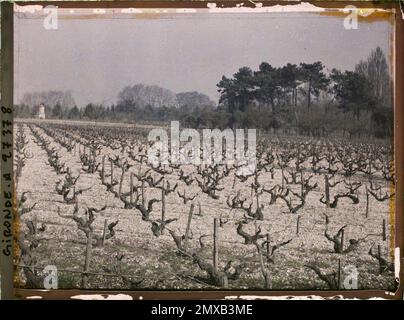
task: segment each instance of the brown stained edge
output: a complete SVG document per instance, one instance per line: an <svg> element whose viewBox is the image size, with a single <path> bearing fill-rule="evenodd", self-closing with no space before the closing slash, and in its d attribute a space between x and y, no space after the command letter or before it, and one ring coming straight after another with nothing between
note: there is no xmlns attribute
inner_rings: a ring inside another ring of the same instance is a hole
<svg viewBox="0 0 404 320"><path fill-rule="evenodd" d="M281 296L285 297L296 296L306 296L315 295L330 299L337 296L341 296L345 298L359 298L364 299L374 297L398 300L403 298L403 286L404 272L403 268L404 222L404 141L401 137L404 137L404 93L402 89L404 82L404 72L398 72L404 69L404 21L401 15L400 7L398 2L389 2L385 3L366 1L306 1L309 3L322 8L342 8L348 5L354 5L359 8L386 9L396 8L395 23L395 36L392 42L395 47L393 56L395 81L394 100L394 144L395 166L397 181L396 185L395 208L395 247L400 247L400 272L399 277L400 281L397 291L393 293L389 293L383 290L333 291L220 291L121 291L79 290L57 290L15 289L15 297L22 299L32 296L39 296L43 299L67 299L76 295L91 294L104 295L125 294L130 296L134 299L166 299L170 300L193 299L223 299L227 297L260 296L264 299L273 296ZM14 1L18 5L54 5L60 8L129 8L133 7L140 8L206 8L208 2L214 2L219 7L233 7L240 1L155 1L145 0L141 1L94 1L89 2L79 1L62 2L56 1L32 1L28 2ZM298 4L302 1L259 1L265 6ZM389 15L381 13L374 13L366 18L373 21L389 19ZM253 3L245 1L244 7L254 7Z"/></svg>
<svg viewBox="0 0 404 320"><path fill-rule="evenodd" d="M1 180L0 217L0 238L1 242L0 263L1 285L1 294L0 299L13 299L13 259L14 223L14 204L9 202L14 200L14 191L12 175L13 167L13 104L13 93L14 73L13 69L14 63L14 38L13 27L14 17L12 4L4 2L1 5L1 29L2 33L1 40L1 47L2 51L1 58L1 103L2 109L0 113L0 119L3 129L0 138L1 157L2 157L0 164L1 175L0 182ZM3 111L3 107L11 109L11 112Z"/></svg>
<svg viewBox="0 0 404 320"><path fill-rule="evenodd" d="M236 4L243 2L243 7L255 7L255 2L259 2L263 4L263 6L286 5L290 5L299 4L303 2L312 4L319 7L326 8L342 8L348 5L354 5L359 8L398 8L399 11L399 5L394 1L383 2L379 1L343 1L323 1L319 0L315 1L290 1L286 0L282 1L244 1L236 0L216 1L212 0L208 1L204 0L163 0L159 1L151 0L141 0L129 1L125 0L105 1L32 1L26 2L17 0L13 2L19 6L28 5L41 5L45 6L52 5L57 6L60 8L207 8L207 3L216 3L217 7L235 7Z"/></svg>
<svg viewBox="0 0 404 320"><path fill-rule="evenodd" d="M366 16L359 14L358 17L358 22L365 23L371 23L379 21L383 21L390 20L391 14L390 12L382 12L378 11L380 12L373 12ZM348 14L342 11L327 11L325 12L320 12L318 13L322 16L327 16L341 18L345 18Z"/></svg>
<svg viewBox="0 0 404 320"><path fill-rule="evenodd" d="M396 17L396 22L395 31L396 35L395 40L395 67L394 71L395 77L395 121L395 129L394 133L395 139L395 167L397 180L395 201L396 205L396 247L400 247L400 272L399 276L400 282L395 298L399 299L403 299L403 293L404 289L403 285L404 273L403 265L404 245L404 179L404 125L404 92L403 88L404 84L404 20L401 14L399 5L397 2L396 7L397 12Z"/></svg>
<svg viewBox="0 0 404 320"><path fill-rule="evenodd" d="M240 299L244 296L256 296L258 301L260 295L265 301L269 297L275 297L314 296L320 296L326 299L337 299L342 297L347 299L351 299L355 298L362 299L373 297L388 299L399 299L381 290L337 291L267 291L263 290L257 291L251 291L231 290L225 291L221 290L213 291L153 291L107 291L75 290L46 290L24 289L15 289L15 297L18 299L25 299L29 297L39 296L46 300L61 300L70 298L79 295L100 295L104 296L111 295L122 294L130 296L135 300L152 300L156 299L167 300L189 300L212 299L222 299L229 297Z"/></svg>

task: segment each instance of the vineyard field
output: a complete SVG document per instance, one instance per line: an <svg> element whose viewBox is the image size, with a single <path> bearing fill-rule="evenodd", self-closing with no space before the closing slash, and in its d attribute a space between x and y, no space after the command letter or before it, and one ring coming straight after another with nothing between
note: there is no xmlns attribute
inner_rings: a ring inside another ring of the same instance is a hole
<svg viewBox="0 0 404 320"><path fill-rule="evenodd" d="M394 169L390 141L351 141L340 138L323 139L299 136L277 136L260 134L257 143L257 169L250 175L238 174L243 164L219 165L170 164L154 166L148 162L147 153L150 146L146 136L152 126L129 126L94 123L29 120L15 122L15 181L18 210L19 254L16 259L20 287L43 288L45 266L57 266L59 288L115 289L125 290L152 289L224 289L319 290L348 289L352 266L356 271L358 289L395 290L394 261Z"/></svg>

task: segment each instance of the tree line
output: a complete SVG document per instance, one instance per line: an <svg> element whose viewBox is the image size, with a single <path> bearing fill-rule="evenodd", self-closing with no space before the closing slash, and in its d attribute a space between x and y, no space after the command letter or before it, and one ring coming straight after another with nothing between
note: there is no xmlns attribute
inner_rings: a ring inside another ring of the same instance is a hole
<svg viewBox="0 0 404 320"><path fill-rule="evenodd" d="M323 64L319 61L313 63L287 64L281 67L275 67L263 61L255 72L248 67L242 67L230 78L223 76L217 86L220 94L219 109L230 114L232 118L232 123L237 123L242 126L250 126L258 121L258 126L277 131L278 129L294 130L304 134L323 135L329 134L337 130L351 135L375 135L379 137L386 137L391 135L393 110L391 101L392 97L391 84L387 62L382 48L378 47L370 53L367 59L358 63L353 71L342 71L334 69L327 73ZM254 113L259 114L259 119L254 119Z"/></svg>
<svg viewBox="0 0 404 320"><path fill-rule="evenodd" d="M109 106L91 103L81 108L71 105L73 100L70 94L64 95L60 93L26 95L20 105L16 107L16 116L29 117L35 115L40 99L45 105L47 117L63 119L84 119L101 121L152 122L179 120L183 126L198 128L258 128L277 133L298 134L317 136L324 136L332 134L340 134L350 136L375 136L381 138L390 137L392 133L393 116L391 80L386 58L381 48L377 46L366 59L359 62L353 71L343 71L335 69L328 71L321 62L293 64L289 63L280 67L273 66L267 62L262 62L255 71L248 67L242 67L231 77L223 76L217 84L220 97L217 105L209 97L196 91L192 92L175 93L162 87L139 84L125 87L118 95L117 103Z"/></svg>

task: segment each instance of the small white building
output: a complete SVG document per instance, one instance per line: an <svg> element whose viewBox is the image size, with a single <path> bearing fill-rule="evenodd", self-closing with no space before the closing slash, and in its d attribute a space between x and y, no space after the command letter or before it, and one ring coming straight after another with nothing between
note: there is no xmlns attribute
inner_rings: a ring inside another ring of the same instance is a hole
<svg viewBox="0 0 404 320"><path fill-rule="evenodd" d="M41 104L39 107L38 113L37 116L38 119L45 119L45 108L44 104Z"/></svg>

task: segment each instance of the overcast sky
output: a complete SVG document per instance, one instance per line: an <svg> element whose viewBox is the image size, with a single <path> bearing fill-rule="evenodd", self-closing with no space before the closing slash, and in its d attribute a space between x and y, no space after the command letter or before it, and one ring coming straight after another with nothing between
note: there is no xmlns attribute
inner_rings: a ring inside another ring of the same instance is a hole
<svg viewBox="0 0 404 320"><path fill-rule="evenodd" d="M251 14L179 14L174 17L161 19L123 19L59 20L58 30L44 30L42 19L18 19L16 26L16 52L15 65L16 77L15 94L18 102L26 92L49 90L70 90L79 107L91 102L111 104L115 102L117 94L123 87L138 83L155 84L177 92L198 91L207 94L214 100L218 99L216 85L223 75L232 76L239 67L246 66L256 69L261 62L265 61L275 66L281 66L289 62L293 63L322 61L327 68L352 69L358 61L365 58L375 46L380 46L389 58L391 28L388 22L359 23L358 30L345 30L341 18L306 13L298 14Z"/></svg>

